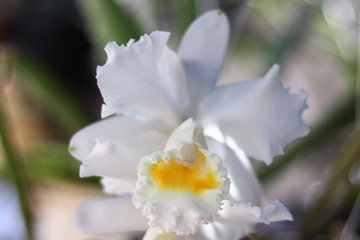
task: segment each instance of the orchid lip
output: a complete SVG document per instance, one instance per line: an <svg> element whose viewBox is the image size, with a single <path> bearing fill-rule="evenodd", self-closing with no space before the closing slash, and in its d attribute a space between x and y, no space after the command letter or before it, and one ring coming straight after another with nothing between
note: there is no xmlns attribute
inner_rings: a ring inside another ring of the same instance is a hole
<svg viewBox="0 0 360 240"><path fill-rule="evenodd" d="M227 176L227 171L222 165L221 159L216 154L209 154L207 150L201 148L196 144L191 144L183 146L180 150L174 149L169 151L161 152L156 152L150 155L143 157L138 166L138 179L133 197L133 203L136 208L142 209L142 213L149 218L149 227L158 227L167 232L174 232L179 235L186 235L195 233L201 224L211 222L215 219L217 213L221 208L222 202L228 195L230 182Z"/></svg>
<svg viewBox="0 0 360 240"><path fill-rule="evenodd" d="M187 191L196 194L201 194L207 189L214 189L219 186L219 182L215 173L209 168L205 167L206 161L205 156L194 143L193 145L184 146L182 149L184 159L175 158L171 158L166 162L162 159L151 168L151 175L160 189L164 189L176 191Z"/></svg>

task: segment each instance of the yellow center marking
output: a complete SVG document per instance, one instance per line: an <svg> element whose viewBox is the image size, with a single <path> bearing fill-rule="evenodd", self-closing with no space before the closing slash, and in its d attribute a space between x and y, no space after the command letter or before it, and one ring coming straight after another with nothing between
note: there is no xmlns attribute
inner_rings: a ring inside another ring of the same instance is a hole
<svg viewBox="0 0 360 240"><path fill-rule="evenodd" d="M205 169L206 158L202 152L198 151L197 157L193 165L189 166L185 166L181 164L179 164L177 159L173 158L169 159L168 163L166 163L162 160L161 160L151 168L151 175L155 180L159 188L170 190L179 190L188 191L195 194L201 194L204 190L209 189L214 189L218 187L219 183L217 180L216 174L210 169Z"/></svg>

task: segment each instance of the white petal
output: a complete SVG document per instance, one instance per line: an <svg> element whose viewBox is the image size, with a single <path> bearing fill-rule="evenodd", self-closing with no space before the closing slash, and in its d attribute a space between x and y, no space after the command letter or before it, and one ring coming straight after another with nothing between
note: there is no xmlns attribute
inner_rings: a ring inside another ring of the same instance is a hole
<svg viewBox="0 0 360 240"><path fill-rule="evenodd" d="M255 224L260 216L261 214L261 209L258 207L254 207L250 204L246 204L232 205L229 201L225 201L223 205L223 210L219 212L219 216L216 221L206 225L201 226L201 227L197 234L200 235L200 233L203 237L197 239L204 239L215 240L219 239L224 240L235 240L240 239L244 236L250 232L254 230Z"/></svg>
<svg viewBox="0 0 360 240"><path fill-rule="evenodd" d="M97 176L115 178L135 183L137 178L136 168L142 157L151 153L159 149L163 149L167 140L167 136L155 131L147 131L125 140L116 142L105 138L100 138L96 139L96 145L83 162L80 168L80 177Z"/></svg>
<svg viewBox="0 0 360 240"><path fill-rule="evenodd" d="M220 217L219 221L228 223L235 222L243 224L244 223L257 223L261 217L261 208L257 206L250 203L241 202L235 203L230 203L229 201L225 201L223 207L223 211L219 212Z"/></svg>
<svg viewBox="0 0 360 240"><path fill-rule="evenodd" d="M252 223L244 223L224 221L215 221L211 223L206 225L202 225L199 231L195 234L193 238L189 238L189 239L194 240L202 239L211 240L236 240L240 239L250 232L254 230L254 226L256 226Z"/></svg>
<svg viewBox="0 0 360 240"><path fill-rule="evenodd" d="M155 122L148 122L140 121L131 117L125 116L113 116L108 118L101 120L86 127L77 132L72 138L70 142L69 149L71 154L76 158L81 161L85 159L92 150L96 143L95 139L103 137L113 140L126 139L133 136L146 130L152 130L167 131L161 123Z"/></svg>
<svg viewBox="0 0 360 240"><path fill-rule="evenodd" d="M231 149L225 145L207 136L206 141L210 152L214 152L218 154L222 160L224 165L228 172L231 183L230 188L230 194L234 199L249 202L256 203L254 204L260 203L263 193L261 186L256 176L248 159L244 156L239 156Z"/></svg>
<svg viewBox="0 0 360 240"><path fill-rule="evenodd" d="M103 104L101 108L101 117L104 118L108 117L112 115L116 114L116 110L112 109L108 106L105 104Z"/></svg>
<svg viewBox="0 0 360 240"><path fill-rule="evenodd" d="M171 150L174 149L180 149L184 146L192 144L197 144L201 147L205 149L207 148L206 145L203 134L203 130L201 126L191 118L189 118L189 119L180 124L170 135L166 144L165 151ZM157 150L161 150L163 149L159 149Z"/></svg>
<svg viewBox="0 0 360 240"><path fill-rule="evenodd" d="M276 200L271 201L267 202L260 207L252 204L253 203L239 202L233 204L226 200L223 206L223 210L219 214L219 221L228 224L235 223L241 224L250 223L264 223L268 224L272 222L287 220L293 220L292 216L285 206Z"/></svg>
<svg viewBox="0 0 360 240"><path fill-rule="evenodd" d="M175 126L182 117L181 114L189 102L185 78L185 74L178 56L166 46L170 34L166 32L153 32L152 34L143 36L136 43L133 39L125 46L118 46L113 42L109 43L105 49L108 56L108 60L104 66L98 67L97 74L98 84L105 102L108 108L117 113L123 113L147 120L160 119L167 123L171 126Z"/></svg>
<svg viewBox="0 0 360 240"><path fill-rule="evenodd" d="M74 225L81 231L90 234L111 234L123 232L140 231L145 231L148 227L145 217L141 216L141 212L135 209L131 202L131 195L125 195L117 197L108 197L92 200L83 204L74 211Z"/></svg>
<svg viewBox="0 0 360 240"><path fill-rule="evenodd" d="M185 34L181 42L178 52L186 72L192 104L197 105L200 99L201 99L211 91L214 87L223 63L224 56L226 52L229 35L229 25L226 16L218 10L217 10L206 13L193 22Z"/></svg>
<svg viewBox="0 0 360 240"><path fill-rule="evenodd" d="M273 157L279 155L283 154L283 148L296 139L304 136L309 132L309 128L304 124L301 118L301 113L306 107L305 103L307 95L302 91L295 94L290 94L283 86L279 78L279 67L275 64L262 79L226 85L218 88L203 100L199 110L199 121L203 124L205 134L212 134L207 131L217 126L223 135L223 138L229 146L235 145L245 151L248 156L261 160L268 164L272 162Z"/></svg>
<svg viewBox="0 0 360 240"><path fill-rule="evenodd" d="M103 177L101 180L102 188L103 186L103 191L108 194L122 195L123 194L132 193L134 190L136 186L136 183L132 180L119 179L115 178Z"/></svg>
<svg viewBox="0 0 360 240"><path fill-rule="evenodd" d="M273 201L266 202L262 208L262 216L261 221L265 223L275 222L280 221L287 220L291 221L294 219L289 211L283 204L276 200L271 200Z"/></svg>

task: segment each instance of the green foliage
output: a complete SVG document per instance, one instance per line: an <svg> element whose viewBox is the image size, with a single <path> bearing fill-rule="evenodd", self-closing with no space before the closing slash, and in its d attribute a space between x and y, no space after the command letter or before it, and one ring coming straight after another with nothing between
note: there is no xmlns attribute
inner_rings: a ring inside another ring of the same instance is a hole
<svg viewBox="0 0 360 240"><path fill-rule="evenodd" d="M38 147L34 148L32 152L27 156L27 170L30 178L36 180L40 180L48 178L55 179L65 179L70 180L76 182L88 183L92 183L98 185L99 179L98 177L87 178L81 179L79 176L79 172L80 162L75 159L69 154L67 144L59 142L47 142L38 143Z"/></svg>
<svg viewBox="0 0 360 240"><path fill-rule="evenodd" d="M89 33L92 39L96 44L98 49L98 53L101 60L105 60L105 57L103 49L108 42L113 41L120 45L125 44L132 38L137 39L144 33L141 26L135 19L125 8L118 3L112 0L77 0L78 5L86 20L88 27Z"/></svg>
<svg viewBox="0 0 360 240"><path fill-rule="evenodd" d="M42 65L29 57L19 56L14 59L15 68L15 72L20 75L23 84L32 96L40 105L45 107L46 111L52 116L54 121L58 123L68 136L69 136L87 124L93 121L93 119L88 112L86 112L84 107L81 106L75 96L74 96L63 86L58 78Z"/></svg>
<svg viewBox="0 0 360 240"><path fill-rule="evenodd" d="M263 236L253 234L249 234L248 237L250 240L271 240Z"/></svg>

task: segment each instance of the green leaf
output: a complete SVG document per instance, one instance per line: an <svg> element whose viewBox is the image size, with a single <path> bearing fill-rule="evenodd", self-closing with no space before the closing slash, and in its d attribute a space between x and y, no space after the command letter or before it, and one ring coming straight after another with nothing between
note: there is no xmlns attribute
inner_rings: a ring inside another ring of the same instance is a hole
<svg viewBox="0 0 360 240"><path fill-rule="evenodd" d="M248 237L249 239L254 240L271 240L263 236L253 234L249 234Z"/></svg>
<svg viewBox="0 0 360 240"><path fill-rule="evenodd" d="M69 154L67 145L63 143L59 142L40 142L27 157L27 168L29 175L32 179L43 180L47 178L54 179L70 180L75 182L88 183L99 184L99 177L83 178L79 178L79 172L80 162L75 159Z"/></svg>
<svg viewBox="0 0 360 240"><path fill-rule="evenodd" d="M103 50L106 44L111 41L115 41L119 45L127 43L131 38L138 39L143 33L142 27L128 11L118 3L112 0L77 0L78 5L84 16L87 24L90 36L97 45L100 56L103 60L105 56Z"/></svg>

